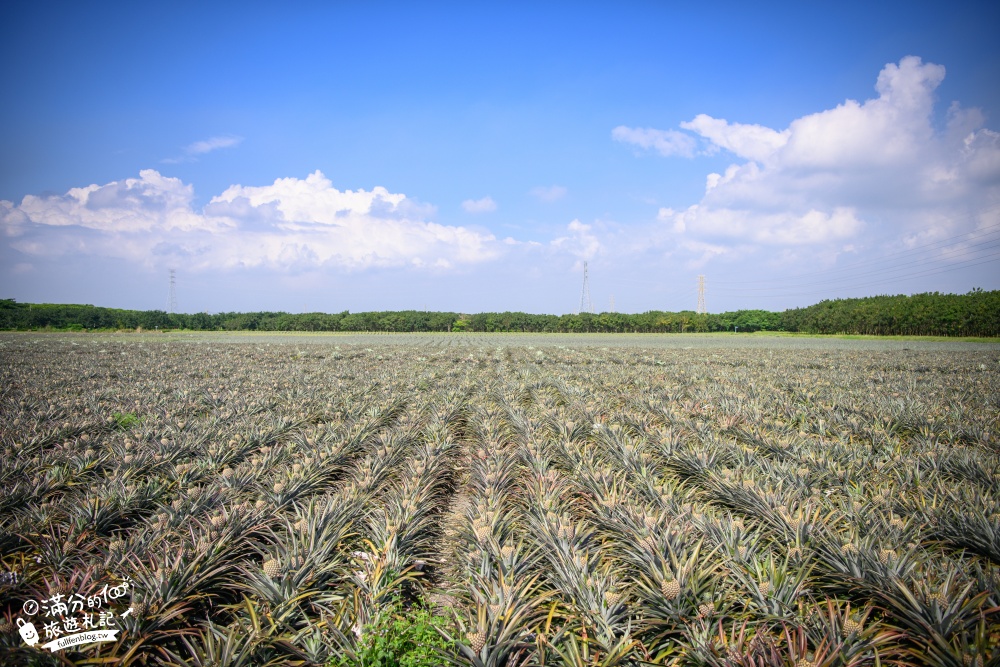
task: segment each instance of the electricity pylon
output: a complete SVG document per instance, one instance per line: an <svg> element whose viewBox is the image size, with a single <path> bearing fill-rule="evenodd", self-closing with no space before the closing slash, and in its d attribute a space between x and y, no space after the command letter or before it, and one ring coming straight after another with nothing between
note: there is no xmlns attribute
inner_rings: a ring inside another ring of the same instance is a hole
<svg viewBox="0 0 1000 667"><path fill-rule="evenodd" d="M579 312L593 312L593 306L590 295L588 273L588 266L587 262L584 262L583 269L583 284Z"/></svg>
<svg viewBox="0 0 1000 667"><path fill-rule="evenodd" d="M705 314L707 311L705 301L705 275L698 275L698 295L697 308L696 312L700 314Z"/></svg>
<svg viewBox="0 0 1000 667"><path fill-rule="evenodd" d="M176 288L175 285L176 281L175 274L175 269L169 269L169 286L168 309L168 313L172 313L176 312L177 308Z"/></svg>

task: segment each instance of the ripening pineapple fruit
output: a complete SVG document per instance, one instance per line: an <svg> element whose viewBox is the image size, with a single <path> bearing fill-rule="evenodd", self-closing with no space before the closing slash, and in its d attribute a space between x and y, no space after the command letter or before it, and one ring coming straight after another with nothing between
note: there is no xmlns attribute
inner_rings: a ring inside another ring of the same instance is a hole
<svg viewBox="0 0 1000 667"><path fill-rule="evenodd" d="M963 663L968 667L983 667L984 663L982 656L977 654L971 653L966 653L963 657Z"/></svg>
<svg viewBox="0 0 1000 667"><path fill-rule="evenodd" d="M211 526L216 529L220 529L224 526L226 522L226 518L221 515L217 515L211 518Z"/></svg>
<svg viewBox="0 0 1000 667"><path fill-rule="evenodd" d="M942 608L946 608L950 605L947 597L941 591L937 591L928 596L928 600L931 602L937 602L938 606Z"/></svg>
<svg viewBox="0 0 1000 667"><path fill-rule="evenodd" d="M857 549L854 544L849 542L844 544L841 548L841 552L845 554L856 553Z"/></svg>
<svg viewBox="0 0 1000 667"><path fill-rule="evenodd" d="M798 547L794 547L789 550L788 555L791 560L797 560L802 558L802 550Z"/></svg>
<svg viewBox="0 0 1000 667"><path fill-rule="evenodd" d="M263 571L271 579L277 578L280 574L281 568L280 562L276 559L271 558L263 563Z"/></svg>
<svg viewBox="0 0 1000 667"><path fill-rule="evenodd" d="M710 603L706 602L698 605L698 614L700 618L704 618L710 616L714 611L714 606Z"/></svg>
<svg viewBox="0 0 1000 667"><path fill-rule="evenodd" d="M264 509L267 505L266 501L262 500L264 499L258 499L254 504L254 508L258 510Z"/></svg>
<svg viewBox="0 0 1000 667"><path fill-rule="evenodd" d="M816 667L816 663L804 657L797 660L794 667Z"/></svg>
<svg viewBox="0 0 1000 667"><path fill-rule="evenodd" d="M117 538L112 540L109 544L109 551L114 554L114 553L118 553L124 550L124 542L120 539Z"/></svg>
<svg viewBox="0 0 1000 667"><path fill-rule="evenodd" d="M13 629L13 625L8 618L4 617L0 617L0 635L3 635L11 633Z"/></svg>
<svg viewBox="0 0 1000 667"><path fill-rule="evenodd" d="M608 606L612 608L618 605L622 598L621 593L613 591L606 591L604 594L604 599Z"/></svg>
<svg viewBox="0 0 1000 667"><path fill-rule="evenodd" d="M766 580L759 583L758 587L761 595L765 597L770 593L771 589L771 582Z"/></svg>
<svg viewBox="0 0 1000 667"><path fill-rule="evenodd" d="M881 564L886 565L892 560L896 559L897 553L892 549L881 549L879 553L878 559Z"/></svg>
<svg viewBox="0 0 1000 667"><path fill-rule="evenodd" d="M475 632L466 633L466 637L469 642L470 648L478 655L485 645L486 641L486 637L485 633L477 631Z"/></svg>
<svg viewBox="0 0 1000 667"><path fill-rule="evenodd" d="M135 616L140 617L144 615L147 610L147 606L144 600L140 599L138 600L133 599L131 607Z"/></svg>
<svg viewBox="0 0 1000 667"><path fill-rule="evenodd" d="M848 618L844 621L842 630L845 637L849 637L855 634L860 634L862 630L862 625L857 615Z"/></svg>
<svg viewBox="0 0 1000 667"><path fill-rule="evenodd" d="M276 482L273 487L273 489L274 493L279 494L283 492L285 488L286 488L284 483L280 482Z"/></svg>
<svg viewBox="0 0 1000 667"><path fill-rule="evenodd" d="M660 587L664 597L668 600L673 600L677 598L680 593L681 589L679 581L671 577L672 578L662 580Z"/></svg>

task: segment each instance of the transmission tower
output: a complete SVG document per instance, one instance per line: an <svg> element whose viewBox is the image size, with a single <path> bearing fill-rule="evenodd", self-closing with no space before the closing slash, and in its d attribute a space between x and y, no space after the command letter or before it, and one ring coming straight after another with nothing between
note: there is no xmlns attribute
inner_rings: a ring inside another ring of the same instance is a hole
<svg viewBox="0 0 1000 667"><path fill-rule="evenodd" d="M169 286L168 309L168 313L174 313L177 309L176 286L176 282L175 269L169 269Z"/></svg>
<svg viewBox="0 0 1000 667"><path fill-rule="evenodd" d="M705 301L705 275L698 275L698 290L697 313L702 314L708 313L707 312Z"/></svg>
<svg viewBox="0 0 1000 667"><path fill-rule="evenodd" d="M591 299L589 288L588 269L587 262L584 262L583 269L583 284L579 312L593 312L593 305Z"/></svg>
<svg viewBox="0 0 1000 667"><path fill-rule="evenodd" d="M615 307L615 301L613 293L610 297L610 310L611 314L616 312Z"/></svg>

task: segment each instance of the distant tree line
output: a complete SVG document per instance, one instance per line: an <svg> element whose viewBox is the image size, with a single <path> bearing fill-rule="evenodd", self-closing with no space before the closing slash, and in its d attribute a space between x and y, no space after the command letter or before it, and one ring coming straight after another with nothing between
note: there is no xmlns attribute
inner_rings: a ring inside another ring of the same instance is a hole
<svg viewBox="0 0 1000 667"><path fill-rule="evenodd" d="M986 291L977 288L964 295L944 294L936 292L911 295L879 296L851 299L826 300L808 307L787 310L782 313L782 326L784 330L826 334L843 333L875 335L921 335L997 337L1000 333L1000 290Z"/></svg>
<svg viewBox="0 0 1000 667"><path fill-rule="evenodd" d="M775 312L760 310L744 310L714 314L656 311L635 314L615 313L551 315L516 312L466 314L452 312L392 311L290 314L285 312L174 313L117 309L86 305L17 303L14 299L0 300L0 330L139 330L252 331L474 332L631 333L667 333L733 331L778 331L835 334L979 336L1000 336L1000 291L975 290L963 295L933 293L827 300L808 307Z"/></svg>

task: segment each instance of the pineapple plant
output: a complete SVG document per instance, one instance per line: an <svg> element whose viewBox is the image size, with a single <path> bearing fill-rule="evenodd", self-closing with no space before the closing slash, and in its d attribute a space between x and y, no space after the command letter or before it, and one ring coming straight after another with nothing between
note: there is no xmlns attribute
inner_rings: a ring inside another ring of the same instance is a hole
<svg viewBox="0 0 1000 667"><path fill-rule="evenodd" d="M936 604L939 608L944 609L949 608L949 599L943 590L937 590L930 593L927 597L929 603Z"/></svg>
<svg viewBox="0 0 1000 667"><path fill-rule="evenodd" d="M485 632L480 631L466 633L466 638L470 647L474 653L479 654L485 646L486 640L487 638Z"/></svg>
<svg viewBox="0 0 1000 667"><path fill-rule="evenodd" d="M676 578L670 577L672 578L665 578L661 581L660 588L665 599L669 600L673 600L677 598L682 590L679 582Z"/></svg>
<svg viewBox="0 0 1000 667"><path fill-rule="evenodd" d="M282 569L281 563L276 558L270 558L265 560L262 566L264 574L272 579L276 579L280 576Z"/></svg>
<svg viewBox="0 0 1000 667"><path fill-rule="evenodd" d="M143 618L148 610L148 606L143 598L138 598L140 599L133 598L132 604L130 605L132 609L135 616L140 619Z"/></svg>
<svg viewBox="0 0 1000 667"><path fill-rule="evenodd" d="M844 637L850 637L853 635L860 635L863 628L860 618L861 618L859 614L853 614L845 619L843 623L843 628L842 630Z"/></svg>
<svg viewBox="0 0 1000 667"><path fill-rule="evenodd" d="M982 655L977 653L968 652L963 655L963 664L967 667L983 667L984 663Z"/></svg>

